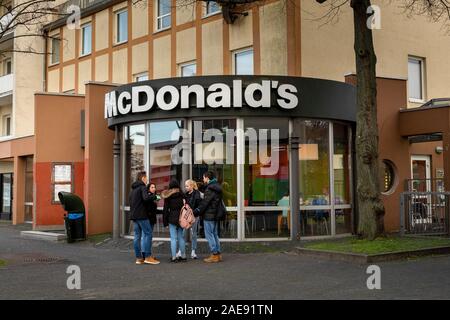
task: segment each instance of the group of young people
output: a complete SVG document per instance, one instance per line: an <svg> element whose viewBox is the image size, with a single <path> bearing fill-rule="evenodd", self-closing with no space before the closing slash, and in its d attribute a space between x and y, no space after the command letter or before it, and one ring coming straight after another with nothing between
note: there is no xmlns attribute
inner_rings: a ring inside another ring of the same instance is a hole
<svg viewBox="0 0 450 320"><path fill-rule="evenodd" d="M156 192L156 185L148 182L147 174L143 171L138 173L136 180L132 185L129 201L131 219L134 225L134 247L136 258L136 264L157 264L161 263L152 254L152 240L153 228L156 222L156 215L158 214L157 201L164 199L163 216L163 225L169 228L171 243L171 255L170 262L187 262L185 240L186 232L190 232L192 247L191 258L197 259L197 238L201 218L211 254L203 262L214 263L222 261L219 236L219 223L217 219L217 212L222 200L222 188L215 178L214 173L210 171L203 173L203 182L206 187L203 194L198 189L197 183L191 179L185 181L185 193L181 190L179 182L173 179L169 184L169 189L162 191L160 197ZM183 229L179 224L180 211L186 205L190 206L196 220L189 229Z"/></svg>

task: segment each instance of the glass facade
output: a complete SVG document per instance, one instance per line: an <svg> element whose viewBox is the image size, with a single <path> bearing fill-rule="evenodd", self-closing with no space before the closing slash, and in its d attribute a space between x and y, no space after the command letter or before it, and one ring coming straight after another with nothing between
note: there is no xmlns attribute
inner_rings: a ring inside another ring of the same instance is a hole
<svg viewBox="0 0 450 320"><path fill-rule="evenodd" d="M150 181L156 184L158 193L167 188L171 179L177 179L183 187L185 180L191 178L198 182L200 191L204 190L202 176L205 171L213 171L222 187L224 201L228 210L227 219L220 224L220 236L225 239L289 239L291 235L293 216L290 208L292 195L290 191L291 182L290 153L290 138L294 132L299 138L299 177L299 193L295 198L299 200L298 227L301 237L329 236L352 233L352 175L351 158L352 130L348 124L322 120L257 117L198 119L181 119L154 121L124 127L123 134L122 162L124 234L132 234L128 215L128 197L132 183L140 170L147 170ZM162 224L162 216L158 214L158 221L153 233L155 237L168 238L168 231ZM157 205L162 210L163 200ZM200 227L200 238L204 235Z"/></svg>

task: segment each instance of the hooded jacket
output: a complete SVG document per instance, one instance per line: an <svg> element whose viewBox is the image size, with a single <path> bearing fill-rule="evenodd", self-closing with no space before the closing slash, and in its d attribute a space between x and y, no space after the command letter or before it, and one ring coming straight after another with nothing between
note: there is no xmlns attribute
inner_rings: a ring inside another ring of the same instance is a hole
<svg viewBox="0 0 450 320"><path fill-rule="evenodd" d="M203 216L203 219L207 221L215 221L216 217L217 209L219 204L222 199L222 188L220 184L214 179L208 184L204 193L204 198L200 202L199 207L194 211L194 215L196 212L201 216Z"/></svg>
<svg viewBox="0 0 450 320"><path fill-rule="evenodd" d="M179 218L181 209L184 204L184 197L182 193L179 188L172 188L174 189L169 189L162 192L161 196L164 200L163 216L163 220L164 226L168 226L169 223L179 226Z"/></svg>
<svg viewBox="0 0 450 320"><path fill-rule="evenodd" d="M156 200L156 194L150 194L144 182L140 181L137 181L132 184L132 190L129 196L130 212L130 220L140 220L149 219L149 215L146 206L146 202L151 202Z"/></svg>

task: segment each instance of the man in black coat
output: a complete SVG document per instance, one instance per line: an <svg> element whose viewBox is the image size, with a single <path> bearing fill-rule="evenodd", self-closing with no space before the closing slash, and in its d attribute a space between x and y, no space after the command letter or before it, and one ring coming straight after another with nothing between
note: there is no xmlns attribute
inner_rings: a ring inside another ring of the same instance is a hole
<svg viewBox="0 0 450 320"><path fill-rule="evenodd" d="M131 219L134 224L134 248L136 256L136 264L159 264L160 262L152 256L152 226L150 223L149 217L146 205L146 202L156 201L157 197L156 194L150 194L146 186L147 182L147 176L144 170L138 173L136 181L132 185L132 190L129 196L130 211Z"/></svg>
<svg viewBox="0 0 450 320"><path fill-rule="evenodd" d="M206 187L203 198L199 206L194 213L203 217L205 234L205 238L207 239L212 254L207 258L203 260L208 263L213 263L222 261L222 257L220 251L220 242L218 234L219 222L216 218L218 208L222 200L222 190L221 186L216 180L213 172L209 171L203 174L203 182L205 183Z"/></svg>

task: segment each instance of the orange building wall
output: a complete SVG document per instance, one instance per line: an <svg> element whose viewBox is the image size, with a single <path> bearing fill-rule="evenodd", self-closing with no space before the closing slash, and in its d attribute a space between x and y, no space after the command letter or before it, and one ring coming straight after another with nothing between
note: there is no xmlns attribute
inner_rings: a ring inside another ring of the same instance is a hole
<svg viewBox="0 0 450 320"><path fill-rule="evenodd" d="M42 229L64 225L64 211L61 205L57 203L52 203L53 192L52 179L52 163L71 163L73 167L73 187L72 191L83 199L84 195L84 151L80 144L81 121L80 114L84 107L84 96L78 95L50 94L35 94L35 128L36 132L35 139L34 175L35 197L35 229Z"/></svg>

